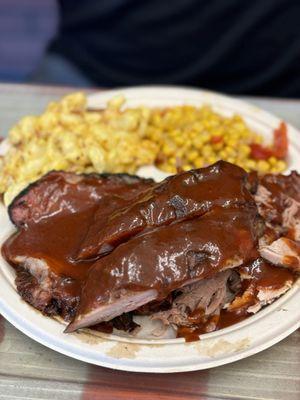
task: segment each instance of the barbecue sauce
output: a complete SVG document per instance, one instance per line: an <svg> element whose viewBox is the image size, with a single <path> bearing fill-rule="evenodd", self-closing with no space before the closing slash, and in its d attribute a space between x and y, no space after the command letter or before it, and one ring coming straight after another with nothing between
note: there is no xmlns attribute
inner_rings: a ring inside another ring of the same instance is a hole
<svg viewBox="0 0 300 400"><path fill-rule="evenodd" d="M72 194L63 201L71 206L66 208L72 212L52 213L37 221L33 221L22 227L5 242L1 252L10 264L15 265L17 256L24 256L44 259L53 273L58 276L71 278L70 290L74 296L82 295L79 312L83 315L108 299L111 294L120 295L124 291L140 291L154 289L157 293L155 301L163 301L172 291L191 281L211 277L220 270L245 264L246 271L258 285L276 288L292 274L288 271L262 263L253 267L252 261L258 258L257 246L258 240L257 224L258 216L248 191L243 189L244 173L240 177L240 186L232 186L231 167L228 163L227 172L219 183L206 186L197 185L199 198L218 199L218 203L200 217L190 216L186 221L181 218L170 221L168 225L155 226L119 245L109 254L98 260L78 260L76 256L86 235L94 221L95 215L102 212L101 219L109 218L112 212L124 207L124 203L133 201L133 196L127 196L128 186L120 187L110 195L108 187L106 197L95 196L94 202L89 200L89 206L80 205L80 193L76 192L76 211L72 209ZM208 320L192 329L185 327L179 328L178 335L183 336L188 340L195 340L196 336L213 328L219 329L245 319L248 315L222 311L220 316ZM187 195L189 188L189 178L186 182ZM220 194L226 192L226 202ZM227 201L230 196L237 201ZM191 317L197 320L197 314ZM238 188L238 194L234 191Z"/></svg>
<svg viewBox="0 0 300 400"><path fill-rule="evenodd" d="M260 258L249 264L241 267L240 270L243 273L249 276L250 279L255 282L257 289L263 288L264 289L275 290L281 288L286 282L291 281L293 282L295 278L294 277L295 275L289 270L285 268L281 267L275 266Z"/></svg>
<svg viewBox="0 0 300 400"><path fill-rule="evenodd" d="M251 263L243 266L238 269L244 276L248 275L248 279L244 279L240 292L236 296L242 296L249 287L253 288L249 297L242 307L240 307L235 310L230 310L222 309L219 315L214 315L209 317L205 317L204 310L197 309L190 314L189 319L191 326L182 326L177 329L177 337L184 337L187 342L199 340L199 335L229 327L248 318L253 315L246 310L257 301L256 294L258 290L276 290L284 287L287 282L294 282L296 279L296 275L284 268L274 266L260 258L258 258Z"/></svg>
<svg viewBox="0 0 300 400"><path fill-rule="evenodd" d="M15 215L14 209L20 208L22 214L26 219L25 223L17 223L20 229L8 238L1 249L4 258L15 267L18 263L15 258L22 256L31 257L45 260L51 272L60 277L71 278L64 290L68 290L69 294L76 296L80 295L81 287L94 260L84 261L75 260L76 255L89 227L93 222L96 210L100 208L103 215L107 217L115 209L131 202L133 197L153 184L152 180L141 179L124 175L77 175L53 171L43 177L31 190L29 186L29 199L35 204L31 207L28 199L24 202L23 198L17 198L10 207L11 217Z"/></svg>
<svg viewBox="0 0 300 400"><path fill-rule="evenodd" d="M282 215L286 207L286 198L287 196L299 202L300 202L300 175L296 171L292 171L290 175L288 176L271 174L267 174L259 178L260 184L264 186L268 191L270 195L269 201L270 203L269 207L265 205L261 206L266 209L267 214L266 218L271 220L273 223L280 224L282 223ZM294 240L294 236L292 231L286 233Z"/></svg>
<svg viewBox="0 0 300 400"><path fill-rule="evenodd" d="M107 218L100 213L96 213L94 222L89 230L79 253L79 258L83 259L107 252L107 248L112 248L141 232L178 221L199 217L215 207L222 207L227 208L245 205L256 207L254 201L247 188L247 175L240 167L221 161L206 168L185 172L168 178L143 192L124 208L118 208ZM248 183L251 187L251 182Z"/></svg>
<svg viewBox="0 0 300 400"><path fill-rule="evenodd" d="M256 211L252 207L230 208L215 207L217 208L201 217L161 227L142 235L136 236L127 242L120 245L111 253L95 262L83 286L81 300L78 311L81 320L92 311L113 298L118 299L125 294L132 295L133 292L144 292L151 291L151 297L156 292L155 297L148 300L162 300L171 292L187 284L199 279L209 278L221 270L238 266L245 262L249 262L258 257L257 248L257 238L255 228ZM71 329L75 329L74 323Z"/></svg>
<svg viewBox="0 0 300 400"><path fill-rule="evenodd" d="M55 275L68 277L72 278L72 284L75 296L80 293L81 285L85 279L88 271L94 261L84 262L80 262L74 261L73 257L74 253L80 244L93 216L94 207L83 212L79 212L62 216L58 215L43 220L25 229L21 229L10 237L4 244L2 248L2 253L7 261L14 263L15 258L21 256L31 257L45 260L50 269Z"/></svg>
<svg viewBox="0 0 300 400"><path fill-rule="evenodd" d="M82 294L80 309L84 312L94 306L94 303L106 299L112 293L127 290L139 291L151 288L157 291L156 300L161 301L168 296L171 292L187 282L212 276L220 270L227 267L236 266L257 257L256 247L257 243L256 225L257 213L248 191L243 187L246 175L243 170L225 163L226 172L222 177L222 182L206 185L198 184L199 198L207 198L208 203L213 199L218 199L217 205L202 217L176 221L166 226L156 227L144 234L139 235L120 245L111 253L96 261L78 261L75 256L86 233L93 221L96 209L102 208L103 216L107 211L107 217L112 211L111 204L117 209L127 195L128 187L119 187L111 193L112 201L107 197L95 196L95 204L89 199L89 207L84 201L82 210L80 206L80 195L85 196L85 190L66 192L70 194L63 197L64 212L54 212L31 221L8 239L3 246L2 251L6 259L13 264L16 257L23 256L44 259L55 275L72 278L71 290L74 295ZM188 195L189 185L196 191L191 175L184 182L186 193ZM205 171L208 175L221 166L216 165ZM76 197L76 211L72 207L73 195ZM232 175L236 176L238 171L238 181L232 180ZM201 179L205 180L205 172L201 171ZM234 199L230 203L229 198Z"/></svg>

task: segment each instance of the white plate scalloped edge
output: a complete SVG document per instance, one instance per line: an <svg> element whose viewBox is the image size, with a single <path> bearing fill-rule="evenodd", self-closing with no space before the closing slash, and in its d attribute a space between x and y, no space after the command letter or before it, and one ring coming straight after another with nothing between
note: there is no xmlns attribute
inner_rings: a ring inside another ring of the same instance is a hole
<svg viewBox="0 0 300 400"><path fill-rule="evenodd" d="M168 339L148 340L142 337L135 338L117 334L109 335L84 332L67 335L63 333L64 325L58 321L44 316L22 301L14 286L12 270L1 256L0 261L0 313L18 329L41 344L68 356L93 364L116 369L140 372L162 372L167 373L189 371L210 368L229 363L252 355L269 347L278 342L300 327L300 294L299 281L286 294L254 316L223 330L201 336L200 342L186 343L181 339ZM274 116L242 101L206 91L172 87L137 88L121 89L94 94L89 97L89 107L104 107L106 101L115 95L122 94L127 98L126 106L137 106L143 104L147 106L164 106L180 104L189 104L193 105L210 104L215 109L225 115L237 113L243 116L251 128L271 139L273 129L279 125L280 120ZM298 140L300 132L288 124L288 132L291 145L289 161L289 169L299 169L300 151ZM8 219L6 209L2 206L0 210L0 242L1 244L12 230L12 226ZM152 167L145 167L138 172L144 176L152 176L157 179L165 176Z"/></svg>

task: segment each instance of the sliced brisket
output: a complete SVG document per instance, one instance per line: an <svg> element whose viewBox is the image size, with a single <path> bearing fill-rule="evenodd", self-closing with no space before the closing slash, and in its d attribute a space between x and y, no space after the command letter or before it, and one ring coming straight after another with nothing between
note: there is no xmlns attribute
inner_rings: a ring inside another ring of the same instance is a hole
<svg viewBox="0 0 300 400"><path fill-rule="evenodd" d="M9 206L8 211L12 222L18 227L25 226L32 223L36 223L45 218L49 218L58 214L62 215L72 213L81 212L92 207L99 206L106 216L115 209L126 204L126 200L131 201L138 193L154 185L153 180L125 174L77 174L60 171L51 171L40 179L30 185L19 194Z"/></svg>
<svg viewBox="0 0 300 400"><path fill-rule="evenodd" d="M93 218L95 209L100 205L103 213L107 216L121 204L132 201L133 197L153 184L154 181L124 174L110 175L78 175L70 173L52 171L33 184L16 197L9 208L10 217L19 229L17 233L10 237L2 247L2 253L6 259L16 269L16 288L24 300L47 315L57 315L69 321L74 315L79 301L81 284L93 262L86 262L78 263L73 258Z"/></svg>

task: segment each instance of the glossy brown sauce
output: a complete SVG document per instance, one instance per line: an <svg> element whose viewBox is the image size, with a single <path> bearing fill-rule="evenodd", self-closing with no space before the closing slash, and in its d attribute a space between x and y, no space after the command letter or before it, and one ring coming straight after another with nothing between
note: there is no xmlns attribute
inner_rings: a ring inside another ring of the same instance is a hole
<svg viewBox="0 0 300 400"><path fill-rule="evenodd" d="M205 322L200 322L198 326L196 324L194 327L182 326L178 328L177 335L178 338L183 337L186 342L191 342L199 340L199 336L213 331L222 329L230 326L242 321L251 316L251 314L246 313L244 310L233 312L225 310L221 310L220 315L215 315L209 318Z"/></svg>
<svg viewBox="0 0 300 400"><path fill-rule="evenodd" d="M78 212L62 216L58 215L48 219L32 225L27 229L21 229L4 243L2 251L5 257L9 260L21 255L25 255L29 257L40 258L46 260L52 271L59 275L67 276L79 280L84 280L89 267L94 262L74 262L74 254L78 248L87 229L93 217L94 211L94 207L82 212Z"/></svg>
<svg viewBox="0 0 300 400"><path fill-rule="evenodd" d="M200 340L199 336L210 332L226 328L244 320L251 316L251 315L244 310L234 311L221 310L220 315L214 315L194 326L179 326L177 333L177 338L183 337L186 342L191 342Z"/></svg>
<svg viewBox="0 0 300 400"><path fill-rule="evenodd" d="M239 270L250 277L250 279L245 279L242 283L240 294L243 294L250 286L254 289L249 293L249 297L242 307L231 311L223 309L221 310L219 315L215 315L209 318L205 318L203 310L199 309L194 310L190 315L188 319L193 326L182 326L178 328L177 337L184 337L187 342L198 340L200 335L210 332L213 330L219 330L230 326L249 318L252 314L247 312L247 308L255 303L256 299L256 291L262 289L275 290L281 288L289 281L294 282L296 278L295 274L285 268L276 267L261 259L258 259L247 265L240 267Z"/></svg>
<svg viewBox="0 0 300 400"><path fill-rule="evenodd" d="M73 278L63 290L67 291L71 296L79 296L81 291L82 282L86 279L87 273L93 262L73 262L73 256L93 215L93 209L81 213L71 214L63 216L57 216L49 219L49 220L32 225L29 229L22 229L5 242L2 248L2 253L7 260L14 260L16 256L24 255L45 260L51 271L60 277L68 277Z"/></svg>
<svg viewBox="0 0 300 400"><path fill-rule="evenodd" d="M289 196L297 201L300 201L300 174L293 170L289 176L282 175L268 174L260 177L260 182L272 193L274 198L279 199L281 198L281 194L285 194Z"/></svg>
<svg viewBox="0 0 300 400"><path fill-rule="evenodd" d="M52 210L49 215L34 219L7 240L2 247L3 256L13 265L17 255L44 259L56 275L73 278L74 295L82 294L80 310L83 314L105 301L113 294L120 295L122 290L142 291L153 287L157 292L157 300L162 301L173 291L188 282L212 276L229 265L237 266L243 264L244 273L251 276L257 288L264 287L276 289L289 279L295 280L293 274L284 268L275 267L263 261L251 262L258 257L257 246L256 209L251 203L248 192L242 185L243 175L237 181L223 175L221 186L212 181L202 185L194 185L195 175L186 175L183 189L175 186L161 197L162 205L179 190L189 199L185 206L192 216L196 206L193 198L204 202L207 213L199 218L174 221L174 207L167 207L159 214L152 213L149 217L153 226L151 230L138 235L119 245L111 253L96 261L79 261L76 256L92 225L100 229L99 221L105 221L115 211L129 203L138 195L138 189L130 194L128 187L120 185L112 189L108 187L105 196L101 191L101 186L97 180L89 182L90 194L87 201L86 188L82 186L82 191L61 189L63 212ZM203 322L203 312L197 309L190 317L194 327L178 327L178 337L185 337L187 341L196 340L199 334L226 327L249 317L243 310L232 312L222 310L219 316L213 316ZM129 213L123 221L128 228L133 214ZM161 222L169 218L170 224L161 226ZM209 211L208 204L215 202L214 207ZM147 184L140 189L147 189ZM250 207L245 203L250 202Z"/></svg>
<svg viewBox="0 0 300 400"><path fill-rule="evenodd" d="M157 227L201 215L215 207L230 207L239 206L247 202L255 207L254 200L246 188L246 181L247 175L243 169L224 162L220 162L209 167L172 176L143 192L126 208L119 207L107 218L100 213L96 213L94 222L90 228L79 253L79 258L88 258L107 251L110 245L114 247L147 228Z"/></svg>
<svg viewBox="0 0 300 400"><path fill-rule="evenodd" d="M275 290L283 286L288 281L294 281L295 275L289 270L285 268L281 267L275 266L267 262L262 259L257 259L252 263L248 265L241 267L240 271L250 276L252 281L254 281L257 288L258 289L262 288L266 289Z"/></svg>
<svg viewBox="0 0 300 400"><path fill-rule="evenodd" d="M89 270L94 261L77 261L75 257L88 229L93 221L96 210L101 206L102 214L108 216L112 210L131 201L136 194L153 184L150 180L139 180L127 184L122 177L109 178L90 175L85 177L80 181L80 177L73 175L69 178L68 174L62 175L57 171L43 177L37 193L33 193L38 201L36 207L25 206L21 205L21 210L23 217L29 219L24 225L4 243L1 250L5 259L14 266L16 257L24 256L42 259L46 261L51 271L59 276L72 278L72 289L75 296L80 294L82 284L85 280ZM56 201L47 203L50 196L49 192L55 193Z"/></svg>
<svg viewBox="0 0 300 400"><path fill-rule="evenodd" d="M96 262L91 270L85 283L83 289L79 311L84 314L97 305L104 302L115 293L117 295L122 289L131 290L138 290L157 289L157 300L165 298L172 291L189 282L199 279L206 278L231 265L237 266L244 262L249 262L259 256L256 249L257 241L254 220L256 216L254 210L236 209L226 209L219 207L201 217L161 227L146 234L135 237L129 241L118 246L113 252Z"/></svg>
<svg viewBox="0 0 300 400"><path fill-rule="evenodd" d="M218 330L225 328L242 321L251 316L251 314L245 312L244 310L234 311L221 310L220 316L217 327Z"/></svg>
<svg viewBox="0 0 300 400"><path fill-rule="evenodd" d="M294 282L296 279L296 275L286 268L282 268L271 264L260 258L249 264L239 268L239 270L250 277L250 279L246 279L242 282L243 284L241 290L243 292L247 290L251 286L253 289L253 296L250 295L249 301L246 307L231 311L225 310L221 310L220 317L218 323L217 329L222 329L249 318L252 314L247 312L247 308L255 302L255 295L258 290L276 290L284 287L287 282Z"/></svg>
<svg viewBox="0 0 300 400"><path fill-rule="evenodd" d="M282 214L285 209L286 205L286 195L300 203L300 176L295 170L288 176L279 175L271 174L267 174L259 178L260 183L271 193L270 199L272 211L272 221L278 224L282 224ZM290 235L293 233L290 231ZM273 211L276 210L276 213ZM295 236L291 236L293 238Z"/></svg>

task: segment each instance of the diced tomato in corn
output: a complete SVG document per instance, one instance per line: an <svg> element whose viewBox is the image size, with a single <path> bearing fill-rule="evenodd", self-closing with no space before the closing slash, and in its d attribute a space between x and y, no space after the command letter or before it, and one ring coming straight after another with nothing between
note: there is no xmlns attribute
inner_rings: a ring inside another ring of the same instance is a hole
<svg viewBox="0 0 300 400"><path fill-rule="evenodd" d="M213 144L221 143L223 140L224 139L220 136L212 136L210 142L211 140L212 145Z"/></svg>
<svg viewBox="0 0 300 400"><path fill-rule="evenodd" d="M269 147L264 146L257 143L250 143L251 154L250 152L251 157L257 160L266 160L271 157L275 157L279 159L285 159L287 155L288 151L288 143L287 128L285 123L281 122L280 126L274 130L273 135L273 145Z"/></svg>
<svg viewBox="0 0 300 400"><path fill-rule="evenodd" d="M275 129L274 132L274 136L273 155L278 158L282 159L286 158L288 151L288 144L287 127L285 123L281 121L279 128Z"/></svg>

